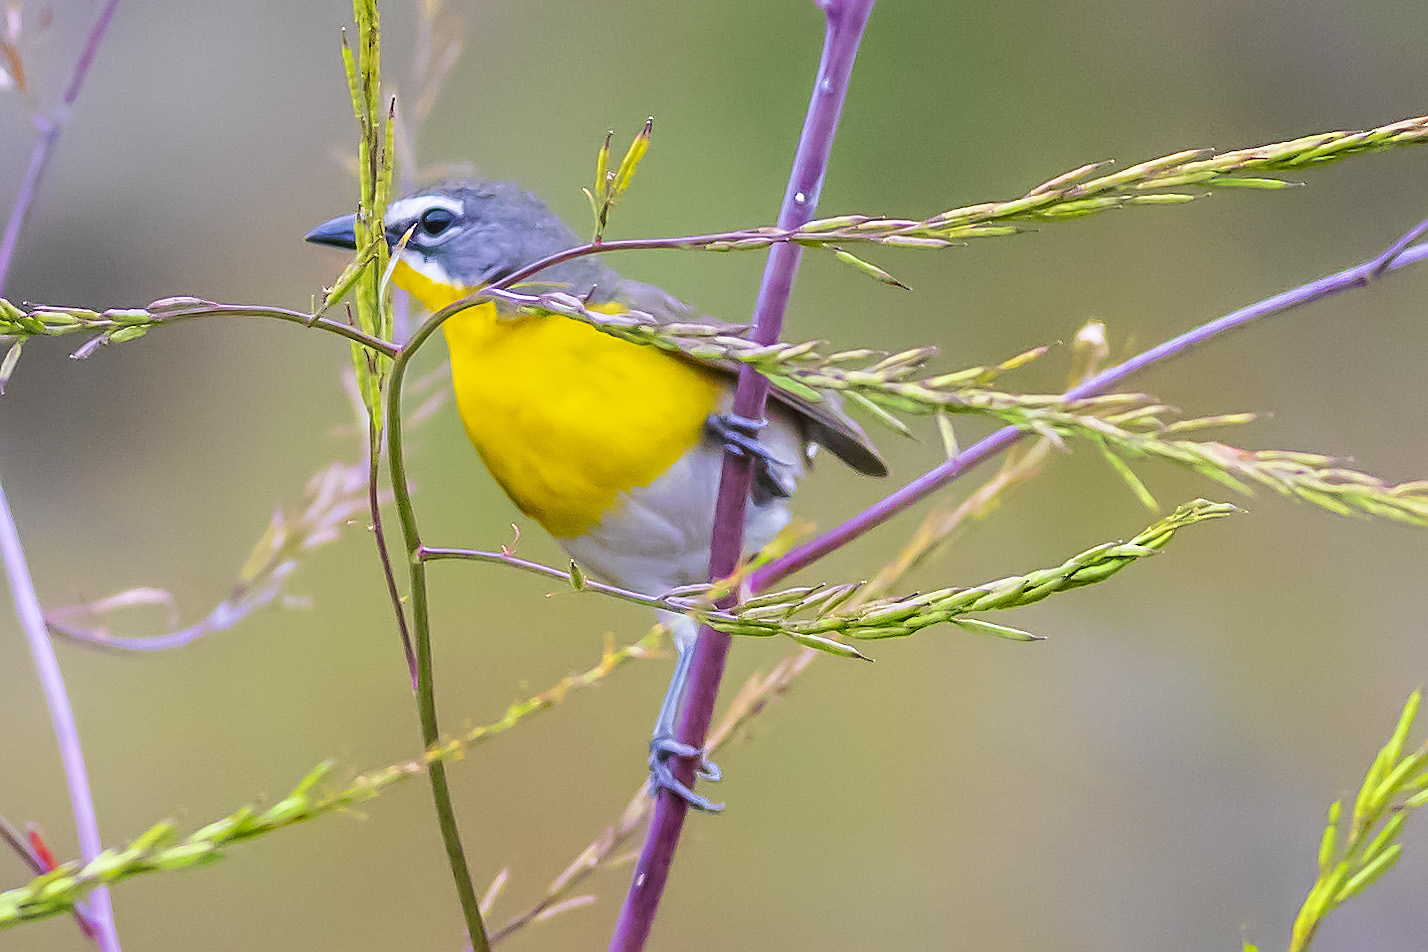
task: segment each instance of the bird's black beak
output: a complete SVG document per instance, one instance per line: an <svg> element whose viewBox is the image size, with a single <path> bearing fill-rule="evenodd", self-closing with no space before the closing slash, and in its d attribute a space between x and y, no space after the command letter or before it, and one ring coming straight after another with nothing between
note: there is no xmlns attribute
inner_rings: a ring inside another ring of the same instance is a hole
<svg viewBox="0 0 1428 952"><path fill-rule="evenodd" d="M324 244L347 249L356 249L355 225L356 214L349 214L329 220L314 228L305 236L305 240L313 243Z"/></svg>

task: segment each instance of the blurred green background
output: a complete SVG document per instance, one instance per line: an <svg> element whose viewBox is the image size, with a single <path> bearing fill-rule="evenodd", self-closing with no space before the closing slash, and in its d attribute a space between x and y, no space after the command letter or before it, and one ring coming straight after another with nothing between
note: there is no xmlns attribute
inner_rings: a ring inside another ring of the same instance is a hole
<svg viewBox="0 0 1428 952"><path fill-rule="evenodd" d="M1051 637L1037 646L1001 643L948 629L875 646L876 666L823 661L722 760L727 816L690 822L651 948L1129 950L1235 949L1243 933L1279 949L1309 882L1326 804L1355 785L1428 665L1426 534L1258 496L1249 516L1196 528L1113 581L1000 619ZM1329 129L1366 127L1425 112L1428 5L1400 3L886 3L876 11L858 65L821 210L916 216L1021 192L1080 163L1113 157L1127 163L1187 147L1243 147ZM307 228L352 206L354 187L341 162L355 136L337 45L346 2L124 3L60 142L6 290L11 298L102 307L136 305L172 293L303 307L342 267L338 255L301 244ZM274 508L296 504L309 473L355 449L339 378L348 350L333 338L274 323L205 321L173 328L72 363L73 340L31 344L0 407L0 467L44 601L54 607L144 584L172 588L187 622L223 598ZM463 27L466 49L419 141L425 163L465 162L536 189L583 231L594 147L609 126L625 138L655 114L655 145L611 234L655 235L763 224L774 218L817 59L822 20L810 0L736 0L717 4L547 0L471 4ZM938 343L948 370L999 359L1105 319L1117 356L1277 291L1373 256L1428 211L1428 151L1404 150L1316 171L1294 192L1221 194L1187 207L1125 211L941 253L872 252L916 291L888 290L817 254L806 260L786 334L889 348ZM354 771L414 755L421 743L371 543L358 526L306 561L291 586L312 608L264 611L234 630L162 656L118 657L58 647L85 743L105 841L120 842L167 815L192 828L257 797L277 798L325 756ZM211 870L136 879L114 891L127 949L458 949L461 927L424 784L418 780L370 805L239 848ZM1229 437L1257 446L1337 452L1394 481L1427 476L1424 302L1428 271L1417 269L1219 342L1138 382L1190 412L1264 411L1263 422ZM480 885L507 865L513 877L492 921L522 910L619 811L643 776L644 742L669 669L668 660L635 664L453 768L462 826ZM440 700L447 728L494 719L509 703L597 661L605 632L634 637L650 620L641 610L588 597L541 598L551 585L497 569L448 565L434 570ZM970 584L1044 565L1152 521L1096 454L1056 455L1046 473L909 584ZM522 555L558 560L557 548L513 509L483 472L449 407L416 434L410 461L431 542L494 548L522 521ZM75 851L61 771L32 666L8 609L0 612L0 813L43 824L60 854ZM1411 823L1401 869L1329 919L1318 948L1422 949L1428 841ZM733 320L748 313L763 257L663 253L620 259L618 266ZM49 28L35 32L46 8L27 0L25 52L41 106L55 102L99 2L56 2ZM603 948L628 878L624 868L595 879L599 902L518 935L510 950ZM825 465L798 500L798 513L827 526L888 489ZM28 102L0 95L0 197L11 200L32 143ZM809 579L863 576L892 553L920 511L807 573ZM385 4L387 76L410 76L416 3ZM1139 467L1164 504L1227 492L1162 464ZM85 948L64 919L0 934L5 950ZM919 443L882 438L899 482L938 461L935 432ZM788 651L781 643L739 643L727 690ZM1049 390L1064 376L1064 349L1008 384ZM0 854L0 883L29 878L17 859ZM156 612L125 629L147 634L163 623Z"/></svg>

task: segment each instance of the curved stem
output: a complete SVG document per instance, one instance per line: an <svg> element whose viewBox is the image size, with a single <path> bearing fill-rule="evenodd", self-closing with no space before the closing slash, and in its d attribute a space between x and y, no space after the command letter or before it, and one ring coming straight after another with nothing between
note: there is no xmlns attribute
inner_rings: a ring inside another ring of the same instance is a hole
<svg viewBox="0 0 1428 952"><path fill-rule="evenodd" d="M322 330L340 336L390 358L396 358L401 348L393 343L365 333L357 328L328 318L285 308L222 304L205 302L192 307L164 311L156 317L155 323L166 323L182 320L215 316L263 318L279 320Z"/></svg>
<svg viewBox="0 0 1428 952"><path fill-rule="evenodd" d="M875 0L819 0L825 19L824 47L778 222L780 230L793 230L813 219L856 55ZM612 952L635 952L644 948L666 883L689 804L666 791L659 796L633 878L609 946ZM675 730L676 740L700 748L705 742L728 652L730 636L705 627L700 631ZM747 457L725 453L711 544L710 577L719 579L734 573L742 553L745 510L752 482L752 463ZM777 341L802 252L801 245L781 241L771 248L754 310L752 340L763 345ZM740 370L732 411L753 420L763 417L769 381L747 366ZM676 776L687 786L694 782L695 762L691 757L675 763Z"/></svg>
<svg viewBox="0 0 1428 952"><path fill-rule="evenodd" d="M485 551L456 548L433 547L421 545L416 558L422 561L462 560L506 565L533 574L574 585L572 574L568 571L517 557L506 551ZM590 578L580 578L579 590L601 593L631 603L658 610L678 612L688 611L694 604L667 594L651 595L600 582ZM721 613L713 613L721 618L732 620L732 616Z"/></svg>
<svg viewBox="0 0 1428 952"><path fill-rule="evenodd" d="M395 356L387 382L386 404L388 460L396 509L408 557L413 642L416 653L416 674L419 714L424 743L429 749L440 741L434 686L426 564L420 557L421 542L405 468L401 402L403 380L413 354L449 316L462 308L454 305L438 312L424 322ZM473 952L489 952L490 947L479 903L460 838L444 762L434 758L427 769L447 857L463 911Z"/></svg>

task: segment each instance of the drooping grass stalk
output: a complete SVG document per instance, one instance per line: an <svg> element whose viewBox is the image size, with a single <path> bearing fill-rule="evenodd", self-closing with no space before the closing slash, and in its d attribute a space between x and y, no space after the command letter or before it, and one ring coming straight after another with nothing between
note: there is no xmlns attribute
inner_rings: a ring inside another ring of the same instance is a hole
<svg viewBox="0 0 1428 952"><path fill-rule="evenodd" d="M780 229L794 230L811 220L816 209L856 57L875 0L819 0L825 19L824 47L778 222ZM645 945L663 892L688 808L686 801L666 792L659 796L635 871L609 946L612 952L639 952ZM731 638L704 626L700 631L675 731L677 741L699 747L705 743ZM752 460L726 451L717 501L710 559L710 578L723 578L735 571L742 554L745 510L753 478ZM801 257L802 246L782 241L771 249L754 309L752 337L756 343L771 344L781 333L783 317ZM732 412L748 419L762 419L769 382L746 366L740 372ZM695 763L688 758L675 762L676 776L688 786L694 782Z"/></svg>
<svg viewBox="0 0 1428 952"><path fill-rule="evenodd" d="M1404 234L1384 253L1367 262L1270 297L1199 326L1104 371L1065 392L1064 400L1079 400L1102 393L1155 364L1183 354L1219 336L1260 319L1280 314L1353 288L1362 287L1393 270L1428 258L1428 242L1412 244L1428 227L1425 221ZM969 469L1013 446L1028 433L1009 425L993 433L829 531L754 571L750 585L756 592L770 586L836 550L962 476Z"/></svg>
<svg viewBox="0 0 1428 952"><path fill-rule="evenodd" d="M87 862L94 860L103 849L86 767L74 717L60 669L45 627L43 615L9 504L0 486L0 559L4 564L16 614L27 639L55 731L70 797L82 858ZM108 891L101 886L92 893L88 915L96 927L96 939L102 952L121 952Z"/></svg>

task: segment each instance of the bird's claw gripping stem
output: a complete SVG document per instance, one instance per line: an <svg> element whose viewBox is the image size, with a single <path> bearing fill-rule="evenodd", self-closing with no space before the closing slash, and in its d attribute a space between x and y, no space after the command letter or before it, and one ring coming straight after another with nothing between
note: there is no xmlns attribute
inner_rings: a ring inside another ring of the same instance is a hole
<svg viewBox="0 0 1428 952"><path fill-rule="evenodd" d="M651 794L657 796L660 790L665 790L683 800L692 808L703 812L716 813L723 811L724 804L713 802L695 792L675 776L670 761L674 758L698 758L696 776L709 782L716 782L723 776L716 764L704 758L703 750L665 735L652 738L649 761Z"/></svg>
<svg viewBox="0 0 1428 952"><path fill-rule="evenodd" d="M793 488L790 478L779 471L793 465L779 458L758 439L759 432L768 426L768 421L751 419L731 412L709 415L705 425L706 431L721 442L728 451L752 461L756 471L756 484L764 488L770 496L789 498Z"/></svg>

